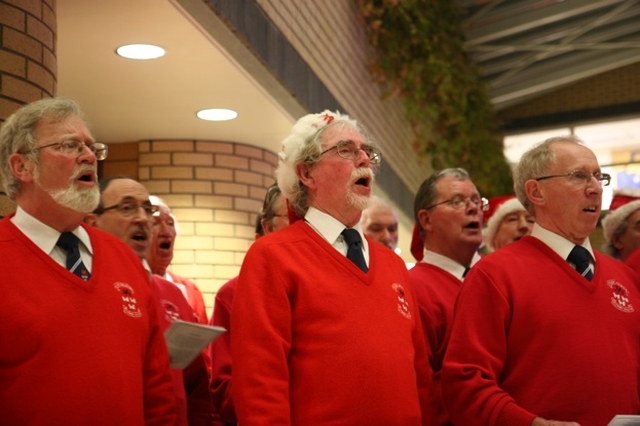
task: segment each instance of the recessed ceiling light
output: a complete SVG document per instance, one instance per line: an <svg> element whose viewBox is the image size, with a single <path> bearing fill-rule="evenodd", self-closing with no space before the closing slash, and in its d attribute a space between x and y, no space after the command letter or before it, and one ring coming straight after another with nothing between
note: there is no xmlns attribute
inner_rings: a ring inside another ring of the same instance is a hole
<svg viewBox="0 0 640 426"><path fill-rule="evenodd" d="M164 56L165 50L158 46L146 44L131 44L119 47L116 51L117 54L125 58L139 60L144 60L155 59Z"/></svg>
<svg viewBox="0 0 640 426"><path fill-rule="evenodd" d="M223 121L235 119L239 115L236 111L228 109L220 109L214 108L212 109L208 109L202 110L197 113L197 116L201 119L209 121Z"/></svg>

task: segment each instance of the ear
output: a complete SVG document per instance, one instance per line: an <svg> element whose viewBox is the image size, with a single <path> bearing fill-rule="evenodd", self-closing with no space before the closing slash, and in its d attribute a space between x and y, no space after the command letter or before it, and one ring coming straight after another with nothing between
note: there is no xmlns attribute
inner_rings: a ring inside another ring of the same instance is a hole
<svg viewBox="0 0 640 426"><path fill-rule="evenodd" d="M263 219L261 221L261 225L264 231L265 236L266 235L270 233L274 232L273 225L272 221L268 221Z"/></svg>
<svg viewBox="0 0 640 426"><path fill-rule="evenodd" d="M307 187L311 187L315 186L315 182L313 177L311 175L311 171L307 163L298 163L295 167L296 174L303 184L303 185Z"/></svg>
<svg viewBox="0 0 640 426"><path fill-rule="evenodd" d="M97 215L93 213L89 213L85 216L84 221L85 223L93 227L96 227L97 225Z"/></svg>
<svg viewBox="0 0 640 426"><path fill-rule="evenodd" d="M426 232L430 232L432 229L431 216L430 211L425 209L421 209L420 211L419 209L417 216L420 228L424 230Z"/></svg>
<svg viewBox="0 0 640 426"><path fill-rule="evenodd" d="M34 165L24 154L14 153L9 158L9 165L12 172L14 176L23 182L33 182L33 173Z"/></svg>
<svg viewBox="0 0 640 426"><path fill-rule="evenodd" d="M527 197L533 205L541 205L545 204L546 200L546 192L542 184L535 180L531 179L526 181L524 187Z"/></svg>
<svg viewBox="0 0 640 426"><path fill-rule="evenodd" d="M611 243L616 249L621 250L625 247L624 246L621 241L621 239L622 235L615 235L612 239Z"/></svg>

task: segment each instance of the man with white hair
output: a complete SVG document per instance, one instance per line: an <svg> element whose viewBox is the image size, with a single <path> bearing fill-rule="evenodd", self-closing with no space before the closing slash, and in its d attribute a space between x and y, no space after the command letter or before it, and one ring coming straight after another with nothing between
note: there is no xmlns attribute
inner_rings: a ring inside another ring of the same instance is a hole
<svg viewBox="0 0 640 426"><path fill-rule="evenodd" d="M373 240L379 242L393 250L396 249L398 242L398 215L391 205L383 199L377 196L372 196L369 206L362 212L361 223L364 234Z"/></svg>
<svg viewBox="0 0 640 426"><path fill-rule="evenodd" d="M232 392L240 424L331 424L354 425L381 424L411 425L432 424L431 379L415 296L404 262L392 251L362 235L360 218L370 199L375 169L381 160L380 152L365 135L356 121L343 114L326 111L301 117L285 140L276 172L278 184L298 220L283 229L260 238L249 249L241 268L232 310L231 345L234 374Z"/></svg>
<svg viewBox="0 0 640 426"><path fill-rule="evenodd" d="M158 207L158 212L154 214L154 223L150 248L147 256L147 260L152 272L171 282L180 289L186 299L193 310L198 323L203 324L208 324L208 319L205 304L202 293L195 283L189 279L176 274L168 270L168 266L171 264L174 254L174 245L179 229L178 223L174 215L169 207L161 198L151 195L149 198L151 204Z"/></svg>
<svg viewBox="0 0 640 426"><path fill-rule="evenodd" d="M531 234L486 256L471 269L458 295L450 337L442 368L443 395L453 423L457 426L474 425L586 426L607 425L617 414L638 414L640 410L640 294L637 275L619 262L592 249L589 237L595 229L600 216L603 187L609 184L611 176L602 172L595 154L579 139L571 135L548 139L525 153L514 171L514 190L523 206L536 217Z"/></svg>

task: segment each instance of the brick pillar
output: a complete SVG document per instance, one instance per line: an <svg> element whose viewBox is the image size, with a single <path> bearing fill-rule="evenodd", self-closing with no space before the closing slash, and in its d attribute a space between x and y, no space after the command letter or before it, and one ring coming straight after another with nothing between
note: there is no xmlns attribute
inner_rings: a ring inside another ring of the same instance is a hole
<svg viewBox="0 0 640 426"><path fill-rule="evenodd" d="M19 107L29 102L55 95L57 81L56 42L56 27L55 0L0 0L0 124ZM15 209L15 205L0 190L0 216L6 215Z"/></svg>
<svg viewBox="0 0 640 426"><path fill-rule="evenodd" d="M214 295L218 288L231 278L237 275L246 251L254 240L256 215L262 206L266 188L274 182L274 172L278 157L274 153L252 146L237 143L204 141L151 141L139 143L139 179L153 195L159 196L170 206L178 221L180 229L176 242L171 270L180 275L193 279L204 294L210 314Z"/></svg>

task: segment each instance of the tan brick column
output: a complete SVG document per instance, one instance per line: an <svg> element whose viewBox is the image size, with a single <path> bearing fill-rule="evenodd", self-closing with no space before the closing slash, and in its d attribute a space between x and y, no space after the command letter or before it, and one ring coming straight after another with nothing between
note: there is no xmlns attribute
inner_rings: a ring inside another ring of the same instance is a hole
<svg viewBox="0 0 640 426"><path fill-rule="evenodd" d="M56 27L55 0L0 0L0 123L22 105L42 98L54 96L56 89L57 64L56 59ZM0 217L16 209L13 203L0 191Z"/></svg>
<svg viewBox="0 0 640 426"><path fill-rule="evenodd" d="M237 143L206 141L151 141L139 143L139 180L147 187L151 194L161 197L171 208L178 220L180 232L176 240L173 262L170 269L180 275L193 279L204 294L207 306L210 314L214 295L218 288L231 278L237 275L244 256L254 239L256 214L261 209L266 188L274 182L274 172L278 157L274 153L255 147Z"/></svg>

